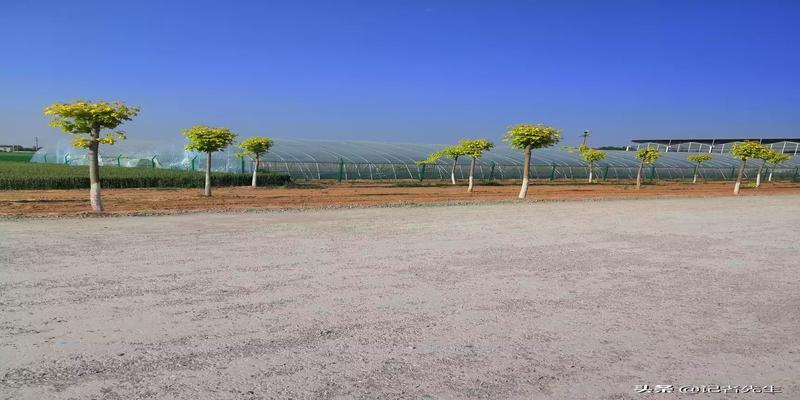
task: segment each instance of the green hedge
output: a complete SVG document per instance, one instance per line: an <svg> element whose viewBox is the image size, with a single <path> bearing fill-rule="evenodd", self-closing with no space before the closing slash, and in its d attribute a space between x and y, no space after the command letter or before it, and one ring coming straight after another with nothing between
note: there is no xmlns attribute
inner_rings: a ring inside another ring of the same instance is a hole
<svg viewBox="0 0 800 400"><path fill-rule="evenodd" d="M37 164L0 161L0 190L47 189L72 189L89 187L88 166L71 166L55 164ZM200 171L187 171L168 169L106 167L101 167L101 187L108 188L199 188L204 186L204 173ZM252 175L233 173L212 173L212 186L246 186L251 184ZM291 181L288 175L273 174L268 172L259 172L258 181L259 186L284 185Z"/></svg>

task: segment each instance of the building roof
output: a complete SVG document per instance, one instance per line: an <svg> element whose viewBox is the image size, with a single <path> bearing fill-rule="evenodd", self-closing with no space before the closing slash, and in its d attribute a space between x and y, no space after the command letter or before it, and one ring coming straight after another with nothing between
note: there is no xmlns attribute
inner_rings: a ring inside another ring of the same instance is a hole
<svg viewBox="0 0 800 400"><path fill-rule="evenodd" d="M635 139L631 141L634 143L655 143L669 145L673 145L683 143L699 143L712 145L746 141L755 141L764 144L787 142L800 142L800 137L796 137L794 138L704 138L686 138L680 139L676 138L662 139Z"/></svg>

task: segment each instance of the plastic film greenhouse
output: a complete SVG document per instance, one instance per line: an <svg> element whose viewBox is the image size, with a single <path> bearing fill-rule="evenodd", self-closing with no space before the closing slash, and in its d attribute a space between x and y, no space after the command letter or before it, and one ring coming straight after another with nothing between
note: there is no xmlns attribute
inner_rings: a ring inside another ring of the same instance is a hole
<svg viewBox="0 0 800 400"><path fill-rule="evenodd" d="M295 180L335 179L358 180L448 179L450 174L451 160L443 159L434 164L418 165L416 161L426 159L430 153L440 149L445 145L375 142L274 139L274 146L263 159L261 169L275 173L290 175ZM184 150L181 142L170 143L138 140L127 140L112 146L101 146L100 161L103 166L160 168L202 170L205 164L205 154ZM581 179L588 177L588 166L577 154L560 147L534 150L530 177L537 179ZM500 142L477 162L476 175L477 179L520 179L522 175L523 157L521 151L507 147L506 143ZM634 179L639 165L634 151L608 150L606 159L595 164L595 175L600 179ZM655 164L645 167L645 177L659 179L684 179L692 177L696 166L687 159L687 152L665 152ZM71 147L69 141L61 141L54 145L44 147L34 155L32 162L77 165L87 165L86 150ZM726 153L715 153L713 159L698 169L700 176L709 179L733 179L739 162ZM252 172L252 162L236 155L238 148L232 146L226 150L212 154L212 170L217 171L247 173ZM794 158L770 170L776 179L797 179L800 163ZM469 172L469 159L461 156L456 167L456 177L465 178ZM745 170L745 177L754 177L761 160L751 160Z"/></svg>

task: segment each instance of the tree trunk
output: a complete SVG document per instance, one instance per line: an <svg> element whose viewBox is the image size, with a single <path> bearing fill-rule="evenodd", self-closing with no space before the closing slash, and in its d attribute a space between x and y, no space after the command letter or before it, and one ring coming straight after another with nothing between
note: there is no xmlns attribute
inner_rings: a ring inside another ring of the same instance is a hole
<svg viewBox="0 0 800 400"><path fill-rule="evenodd" d="M593 179L593 162L590 162L589 165L588 182L588 183L592 183Z"/></svg>
<svg viewBox="0 0 800 400"><path fill-rule="evenodd" d="M257 155L254 159L254 163L252 181L252 187L255 188L257 187L257 172L259 165L259 158Z"/></svg>
<svg viewBox="0 0 800 400"><path fill-rule="evenodd" d="M640 162L640 164L637 171L636 186L636 188L637 190L641 188L641 177L644 164L644 162Z"/></svg>
<svg viewBox="0 0 800 400"><path fill-rule="evenodd" d="M770 169L768 176L768 181L771 182L772 182L773 173L775 168L774 166L772 169Z"/></svg>
<svg viewBox="0 0 800 400"><path fill-rule="evenodd" d="M529 182L529 174L531 158L531 145L525 147L524 153L523 177L522 182L521 189L518 196L519 199L524 199L526 198Z"/></svg>
<svg viewBox="0 0 800 400"><path fill-rule="evenodd" d="M761 183L761 177L763 170L764 167L766 163L766 160L764 160L761 165L760 165L758 170L756 179L756 183L755 187L757 188L760 187Z"/></svg>
<svg viewBox="0 0 800 400"><path fill-rule="evenodd" d="M470 165L469 178L468 192L472 192L473 190L473 179L476 161L474 157L473 159L472 157Z"/></svg>
<svg viewBox="0 0 800 400"><path fill-rule="evenodd" d="M97 140L99 137L99 129L93 129L91 135L93 139L88 149L89 163L90 191L90 201L93 212L103 212L103 208L101 200L101 190L99 170L99 143Z"/></svg>
<svg viewBox="0 0 800 400"><path fill-rule="evenodd" d="M693 184L696 184L698 176L698 172L699 166L695 166L693 177Z"/></svg>
<svg viewBox="0 0 800 400"><path fill-rule="evenodd" d="M207 154L206 166L205 177L205 183L204 196L209 197L211 196L211 158L212 152L208 151Z"/></svg>
<svg viewBox="0 0 800 400"><path fill-rule="evenodd" d="M456 183L455 173L457 162L458 156L453 159L453 162L451 170L451 182L454 186Z"/></svg>
<svg viewBox="0 0 800 400"><path fill-rule="evenodd" d="M738 171L737 178L734 189L734 194L738 195L740 191L741 182L743 177L743 173L746 163L746 159L742 159L740 163Z"/></svg>

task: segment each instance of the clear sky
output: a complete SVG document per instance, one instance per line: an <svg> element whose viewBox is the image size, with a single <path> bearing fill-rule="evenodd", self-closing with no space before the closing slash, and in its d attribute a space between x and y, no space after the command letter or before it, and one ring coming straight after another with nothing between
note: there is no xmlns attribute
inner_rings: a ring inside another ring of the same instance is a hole
<svg viewBox="0 0 800 400"><path fill-rule="evenodd" d="M593 130L592 145L624 144L636 137L800 136L800 1L671 0L595 1L201 1L54 1L0 0L0 143L32 144L34 134L44 143L60 137L41 114L42 107L53 102L84 98L122 101L143 107L139 117L125 127L130 137L180 139L180 129L196 124L226 126L243 136L264 135L281 138L344 139L432 143L449 143L461 137L486 137L498 140L509 124L544 122L564 129L564 144L575 144L584 128Z"/></svg>

